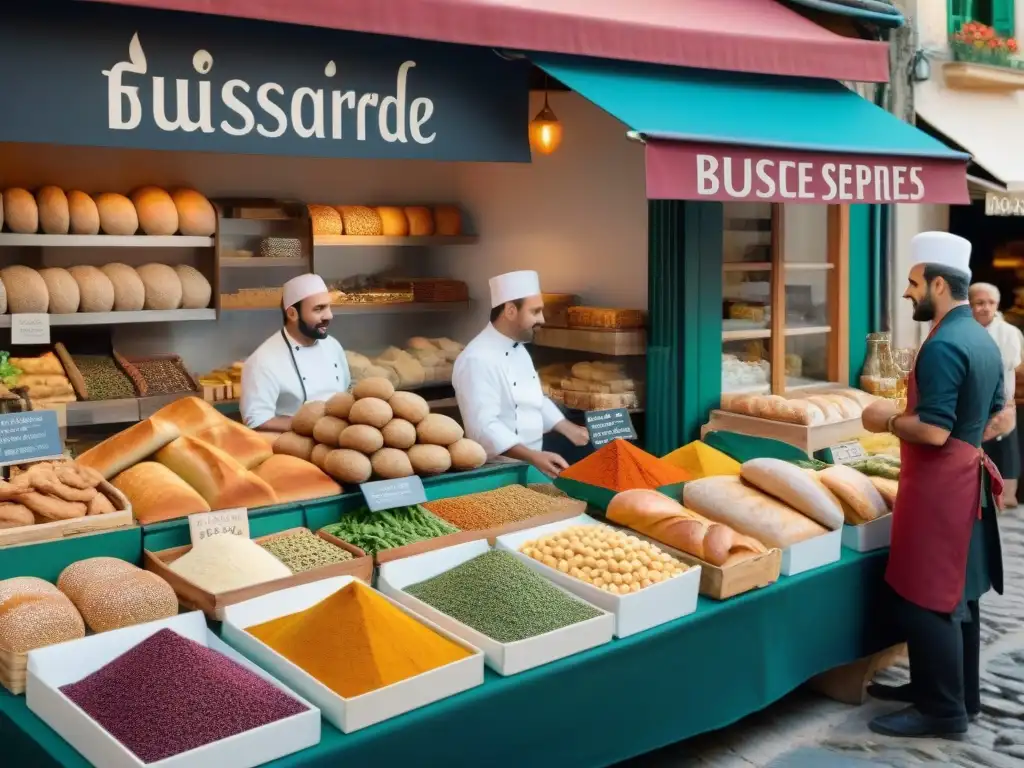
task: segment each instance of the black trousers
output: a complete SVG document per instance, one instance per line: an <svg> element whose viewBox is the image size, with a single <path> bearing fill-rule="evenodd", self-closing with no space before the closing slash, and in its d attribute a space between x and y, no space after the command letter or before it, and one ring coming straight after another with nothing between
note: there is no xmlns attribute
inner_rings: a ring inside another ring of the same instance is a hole
<svg viewBox="0 0 1024 768"><path fill-rule="evenodd" d="M908 646L912 689L917 707L923 714L934 717L958 717L976 713L980 710L980 612L978 600L965 601L963 609L951 614L938 613L918 606L899 596L890 589L895 617Z"/></svg>

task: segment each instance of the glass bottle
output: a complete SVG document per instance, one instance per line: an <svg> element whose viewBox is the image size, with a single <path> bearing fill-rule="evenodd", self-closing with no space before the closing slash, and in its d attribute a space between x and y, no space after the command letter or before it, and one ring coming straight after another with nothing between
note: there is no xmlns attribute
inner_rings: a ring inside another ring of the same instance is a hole
<svg viewBox="0 0 1024 768"><path fill-rule="evenodd" d="M877 396L895 399L899 396L898 392L901 375L893 359L891 344L891 334L887 332L870 333L867 338L868 347L867 355L861 377L861 389Z"/></svg>

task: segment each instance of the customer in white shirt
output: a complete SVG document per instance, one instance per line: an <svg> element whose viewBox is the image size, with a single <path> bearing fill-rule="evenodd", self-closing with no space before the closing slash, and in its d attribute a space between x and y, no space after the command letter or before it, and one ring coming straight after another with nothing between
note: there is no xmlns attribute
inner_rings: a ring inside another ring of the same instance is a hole
<svg viewBox="0 0 1024 768"><path fill-rule="evenodd" d="M305 402L328 399L336 393L348 390L351 379L347 359L339 342L327 333L332 317L329 292L322 278L314 274L304 274L290 280L283 287L283 328L264 341L244 363L241 386L241 412L244 423L251 428L279 432L290 431L292 417Z"/></svg>
<svg viewBox="0 0 1024 768"><path fill-rule="evenodd" d="M1000 293L996 286L980 282L972 285L969 290L969 299L975 319L986 328L999 348L1003 362L1003 384L1006 407L994 419L986 433L983 448L996 465L1006 482L1003 497L1004 506L1017 506L1016 494L1021 468L1021 454L1016 432L1016 412L1014 400L1016 377L1016 371L1024 362L1021 333L1017 328L1005 321L999 311Z"/></svg>
<svg viewBox="0 0 1024 768"><path fill-rule="evenodd" d="M481 444L490 458L500 455L528 462L549 477L555 477L569 465L560 454L544 450L544 435L553 431L562 435L577 447L589 444L589 435L586 429L567 420L557 406L543 394L539 378L525 344L533 339L535 328L543 324L543 301L537 272L517 271L490 279L491 307L490 322L460 353L454 365L453 384L467 435Z"/></svg>

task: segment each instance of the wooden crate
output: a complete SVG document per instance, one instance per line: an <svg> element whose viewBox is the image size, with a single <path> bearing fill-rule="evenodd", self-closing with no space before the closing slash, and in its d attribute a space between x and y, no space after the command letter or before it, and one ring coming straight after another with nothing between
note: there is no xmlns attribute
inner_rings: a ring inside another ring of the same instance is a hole
<svg viewBox="0 0 1024 768"><path fill-rule="evenodd" d="M759 437L774 439L794 446L811 456L816 452L846 441L856 440L867 433L859 417L835 423L812 426L776 421L719 410L712 410L708 423L703 426L701 433L702 439L709 431L727 431Z"/></svg>
<svg viewBox="0 0 1024 768"><path fill-rule="evenodd" d="M0 650L0 684L13 694L19 695L25 692L27 675L27 661L28 653L13 653Z"/></svg>
<svg viewBox="0 0 1024 768"><path fill-rule="evenodd" d="M646 330L641 329L620 330L616 329L592 329L541 327L536 330L534 344L540 346L613 356L637 356L646 354L647 344Z"/></svg>
<svg viewBox="0 0 1024 768"><path fill-rule="evenodd" d="M349 575L371 584L373 574L373 559L362 550L332 537L320 535L323 539L351 553L353 559L243 588L216 594L210 593L171 570L169 565L192 549L190 545L154 552L144 549L144 567L158 575L170 584L177 595L181 605L191 610L201 610L211 619L222 621L225 607L273 592L341 575ZM253 539L257 543L306 529L294 528Z"/></svg>
<svg viewBox="0 0 1024 768"><path fill-rule="evenodd" d="M125 496L107 481L103 481L97 488L111 501L115 508L115 512L102 515L96 515L4 529L0 529L0 548L57 540L75 536L102 532L122 527L134 526L131 504Z"/></svg>

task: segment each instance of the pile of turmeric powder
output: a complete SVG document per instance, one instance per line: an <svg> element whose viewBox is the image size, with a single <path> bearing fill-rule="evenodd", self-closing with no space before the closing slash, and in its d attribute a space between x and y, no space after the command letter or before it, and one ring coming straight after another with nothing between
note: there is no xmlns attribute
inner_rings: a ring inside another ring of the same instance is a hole
<svg viewBox="0 0 1024 768"><path fill-rule="evenodd" d="M343 698L351 698L376 690L468 657L471 653L401 611L372 589L354 580L324 600L305 610L250 627L248 632Z"/></svg>

